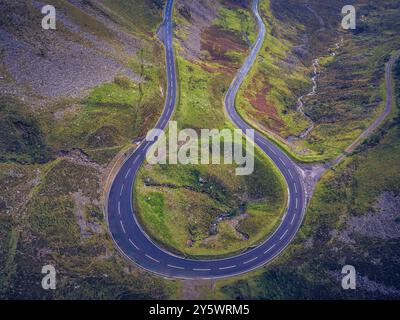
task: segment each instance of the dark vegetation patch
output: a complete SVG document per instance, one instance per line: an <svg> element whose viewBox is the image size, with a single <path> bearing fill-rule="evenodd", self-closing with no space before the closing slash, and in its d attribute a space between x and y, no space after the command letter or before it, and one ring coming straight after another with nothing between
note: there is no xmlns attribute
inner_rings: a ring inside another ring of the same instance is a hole
<svg viewBox="0 0 400 320"><path fill-rule="evenodd" d="M4 96L0 96L0 125L1 129L0 138L0 162L13 161L21 163L46 163L54 157L50 147L46 145L39 121L27 105L23 104L17 100Z"/></svg>

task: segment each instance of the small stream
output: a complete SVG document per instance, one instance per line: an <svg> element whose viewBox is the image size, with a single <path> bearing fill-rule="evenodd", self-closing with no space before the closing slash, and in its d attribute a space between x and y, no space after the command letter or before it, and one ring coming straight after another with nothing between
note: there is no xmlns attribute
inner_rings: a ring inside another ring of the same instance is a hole
<svg viewBox="0 0 400 320"><path fill-rule="evenodd" d="M309 121L310 125L310 126L299 135L299 138L303 139L312 131L314 127L314 123L312 119L304 112L304 103L303 101L304 97L311 96L315 95L318 87L317 84L317 78L319 74L318 71L319 64L319 60L318 58L313 60L313 74L311 79L313 84L311 92L310 92L305 95L300 96L297 101L298 101L298 105L297 110Z"/></svg>
<svg viewBox="0 0 400 320"><path fill-rule="evenodd" d="M319 63L320 57L313 60L312 68L313 66L313 71L311 79L313 85L312 90L308 93L299 97L297 101L298 102L297 106L297 110L307 119L310 124L311 125L299 134L298 138L302 139L306 138L313 129L314 129L315 125L314 121L305 113L304 108L304 103L303 99L306 97L312 96L316 94L318 89L317 80L319 75L318 68L320 67ZM343 43L343 38L341 41L335 44L335 48L333 49L329 48L328 50L331 56L335 57L338 51Z"/></svg>

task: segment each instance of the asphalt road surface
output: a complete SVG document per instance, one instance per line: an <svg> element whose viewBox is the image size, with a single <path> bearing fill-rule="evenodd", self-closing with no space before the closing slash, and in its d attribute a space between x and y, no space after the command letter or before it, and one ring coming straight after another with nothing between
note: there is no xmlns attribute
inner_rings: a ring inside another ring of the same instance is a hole
<svg viewBox="0 0 400 320"><path fill-rule="evenodd" d="M144 141L137 149L124 163L115 177L109 192L106 211L108 224L111 235L119 250L124 256L144 269L165 277L191 279L205 279L227 277L247 272L257 268L271 261L286 248L296 234L302 222L305 210L305 196L300 174L295 163L274 144L256 131L254 141L272 160L281 172L287 182L288 196L287 210L279 226L272 235L261 244L229 258L210 260L194 260L173 254L162 248L151 239L140 226L134 211L133 186L138 171L145 158L146 152L153 142ZM176 89L177 83L172 40L172 22L173 0L168 0L164 12L164 20L161 30L166 52L166 59L168 88L164 110L156 126L159 130L165 128L173 112L176 101ZM265 26L258 12L258 0L253 1L253 12L258 24L259 34L246 61L237 74L228 91L225 100L226 112L237 127L243 130L251 128L237 115L234 104L237 92L243 80L255 60L262 45L265 35Z"/></svg>

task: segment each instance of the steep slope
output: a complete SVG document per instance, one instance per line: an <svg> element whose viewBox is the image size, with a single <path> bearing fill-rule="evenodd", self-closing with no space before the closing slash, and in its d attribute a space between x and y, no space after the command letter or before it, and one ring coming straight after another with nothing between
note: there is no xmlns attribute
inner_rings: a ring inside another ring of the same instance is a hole
<svg viewBox="0 0 400 320"><path fill-rule="evenodd" d="M248 79L239 98L239 111L244 118L272 137L296 157L302 160L325 160L336 156L346 148L373 120L383 107L384 65L393 51L399 48L398 25L398 1L385 1L372 5L367 1L360 1L356 3L358 26L354 32L341 30L341 9L345 3L341 1L322 2L318 1L299 2L295 1L264 1L262 5L265 20L270 30L264 45L265 49L253 71L253 76ZM380 24L384 16L385 24Z"/></svg>
<svg viewBox="0 0 400 320"><path fill-rule="evenodd" d="M51 298L67 299L165 298L174 284L164 282L134 268L120 257L108 236L101 201L104 186L115 156L119 153L122 158L124 150L132 145L132 140L144 134L154 123L162 109L165 79L163 50L155 35L162 16L163 2L149 0L125 1L77 1L53 0L45 3L54 5L57 11L57 30L41 30L41 24L43 3L39 1L7 1L0 1L0 36L1 42L0 59L0 189L0 296L7 299L24 298L40 299ZM57 268L57 291L44 291L41 287L41 267L51 263Z"/></svg>

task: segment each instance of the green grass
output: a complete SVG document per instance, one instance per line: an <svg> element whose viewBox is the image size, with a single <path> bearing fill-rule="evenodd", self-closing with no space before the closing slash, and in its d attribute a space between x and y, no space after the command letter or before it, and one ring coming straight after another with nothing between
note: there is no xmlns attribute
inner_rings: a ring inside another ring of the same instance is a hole
<svg viewBox="0 0 400 320"><path fill-rule="evenodd" d="M235 32L238 36L243 38L246 42L245 34L248 38L253 44L256 39L256 25L254 19L250 10L241 8L235 9L222 6L219 9L219 14L215 24L217 26L224 30Z"/></svg>
<svg viewBox="0 0 400 320"><path fill-rule="evenodd" d="M219 74L210 74L200 67L177 55L177 63L179 74L179 102L176 107L174 119L178 120L178 124L180 128L221 128L225 126L224 121L225 121L224 114L222 107L222 96L226 91L229 86L229 78L223 76Z"/></svg>
<svg viewBox="0 0 400 320"><path fill-rule="evenodd" d="M108 13L117 19L122 20L122 24L126 25L129 31L146 35L154 34L162 19L162 7L163 9L162 1L156 0L137 0L133 1L119 0L106 0L101 4L106 8Z"/></svg>
<svg viewBox="0 0 400 320"><path fill-rule="evenodd" d="M56 7L55 8L59 10L59 13L61 13L71 20L83 29L93 34L102 39L109 41L114 41L116 40L113 32L109 29L102 23L92 16L79 9L79 8L72 5L67 1L63 0L51 0L47 3Z"/></svg>
<svg viewBox="0 0 400 320"><path fill-rule="evenodd" d="M49 143L56 148L66 148L71 145L87 150L117 147L126 144L135 137L143 134L145 129L158 115L162 107L162 98L158 80L155 75L156 71L154 67L148 67L145 83L141 84L135 83L124 77L117 76L114 82L101 85L93 89L88 97L75 103L67 101L54 108L65 108L66 103L75 105L78 111L59 120L55 121L49 125Z"/></svg>
<svg viewBox="0 0 400 320"><path fill-rule="evenodd" d="M70 192L81 192L85 195L93 199L96 198L99 186L99 182L97 178L98 173L96 169L72 163L67 160L56 160L54 164L46 173L45 177L43 177L41 188L39 192L40 195L53 196Z"/></svg>
<svg viewBox="0 0 400 320"><path fill-rule="evenodd" d="M29 223L34 233L40 236L45 237L48 242L54 243L54 245L61 245L65 248L69 245L75 245L79 238L79 230L75 220L74 205L70 199L62 197L55 198L42 197L31 202L30 207L30 214Z"/></svg>
<svg viewBox="0 0 400 320"><path fill-rule="evenodd" d="M234 176L234 165L161 165L153 166L145 165L140 171L135 187L136 202L142 224L151 236L163 245L175 251L194 256L207 256L224 255L244 249L263 240L278 225L285 203L285 189L283 179L267 158L256 152L255 172L249 176ZM232 218L227 221L219 223L216 235L210 234L217 217L226 216ZM237 218L244 214L248 217L239 221L236 228L228 221L233 218ZM242 239L240 233L249 236L247 240Z"/></svg>

